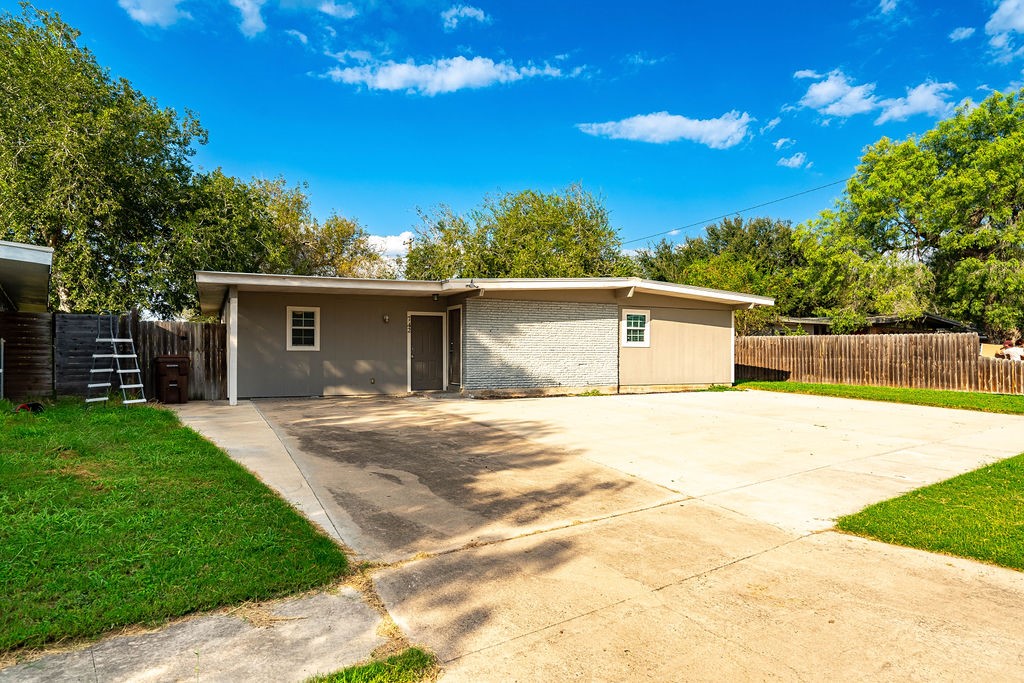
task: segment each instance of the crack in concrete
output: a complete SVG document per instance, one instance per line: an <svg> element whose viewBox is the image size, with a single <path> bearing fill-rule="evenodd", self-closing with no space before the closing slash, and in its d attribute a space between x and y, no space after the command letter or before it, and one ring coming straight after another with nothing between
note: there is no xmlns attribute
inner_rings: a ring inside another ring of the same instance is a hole
<svg viewBox="0 0 1024 683"><path fill-rule="evenodd" d="M398 560L388 563L377 563L373 569L389 569L401 567L413 562L452 554L472 549L497 545L521 539L587 525L640 513L686 502L695 499L689 496L684 496L646 506L620 511L601 516L577 520L501 538L484 541L471 541L459 547L432 552L419 552L411 557Z"/></svg>

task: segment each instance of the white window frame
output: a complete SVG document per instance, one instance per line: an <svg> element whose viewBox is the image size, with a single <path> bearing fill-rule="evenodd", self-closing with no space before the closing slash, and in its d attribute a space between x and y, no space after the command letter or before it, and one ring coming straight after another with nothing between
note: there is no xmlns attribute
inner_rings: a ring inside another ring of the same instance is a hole
<svg viewBox="0 0 1024 683"><path fill-rule="evenodd" d="M623 308L621 314L621 346L626 347L646 348L651 346L651 317L649 309L627 309ZM642 315L645 317L644 336L644 341L640 342L632 341L627 341L627 320L629 315Z"/></svg>
<svg viewBox="0 0 1024 683"><path fill-rule="evenodd" d="M286 309L286 351L320 351L320 328L321 320L320 307L298 306L288 306ZM293 345L293 337L292 312L314 312L314 343L312 346L302 345Z"/></svg>

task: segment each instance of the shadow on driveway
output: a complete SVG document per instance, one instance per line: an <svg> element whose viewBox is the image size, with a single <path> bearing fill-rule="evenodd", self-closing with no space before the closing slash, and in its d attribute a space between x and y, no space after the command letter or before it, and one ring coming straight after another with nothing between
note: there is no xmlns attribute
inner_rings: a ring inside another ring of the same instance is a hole
<svg viewBox="0 0 1024 683"><path fill-rule="evenodd" d="M553 427L541 421L517 423L519 435L439 409L438 402L420 398L349 398L258 401L258 407L283 440L348 545L365 559L393 562L424 553L435 553L663 504L685 498L675 492L582 459L576 453L540 445L521 435L524 430L540 438Z"/></svg>

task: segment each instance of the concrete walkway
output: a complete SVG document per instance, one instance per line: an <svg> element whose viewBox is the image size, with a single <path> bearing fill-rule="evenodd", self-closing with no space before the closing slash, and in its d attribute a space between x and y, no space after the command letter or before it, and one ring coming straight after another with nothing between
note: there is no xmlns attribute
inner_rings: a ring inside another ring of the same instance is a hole
<svg viewBox="0 0 1024 683"><path fill-rule="evenodd" d="M377 634L380 618L355 590L347 589L269 602L181 620L161 629L107 638L94 645L0 670L0 682L47 683L55 681L136 682L192 681L303 681L317 674L333 672L365 659L388 639Z"/></svg>

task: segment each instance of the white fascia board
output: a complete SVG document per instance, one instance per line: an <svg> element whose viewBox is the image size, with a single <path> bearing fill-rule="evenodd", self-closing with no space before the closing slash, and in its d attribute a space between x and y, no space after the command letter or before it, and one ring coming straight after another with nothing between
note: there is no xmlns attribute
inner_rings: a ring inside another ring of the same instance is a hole
<svg viewBox="0 0 1024 683"><path fill-rule="evenodd" d="M545 278L499 279L473 278L475 279L457 279L443 281L443 293L447 294L478 290L503 291L568 291L618 289L632 286L640 281L630 278Z"/></svg>
<svg viewBox="0 0 1024 683"><path fill-rule="evenodd" d="M455 279L443 282L445 292L479 289L501 291L545 291L590 290L633 288L638 292L651 293L732 305L749 306L767 306L774 305L774 299L761 296L633 278L540 278L536 279Z"/></svg>
<svg viewBox="0 0 1024 683"><path fill-rule="evenodd" d="M52 265L53 248L48 247L5 241L0 241L0 260L7 260L44 265L48 267Z"/></svg>
<svg viewBox="0 0 1024 683"><path fill-rule="evenodd" d="M202 300L204 291L212 294L221 287L236 286L242 291L298 291L316 293L428 296L434 294L450 294L478 290L511 291L569 291L619 289L632 286L636 291L738 306L769 306L775 303L771 298L712 289L632 278L571 278L471 279L461 278L442 281L365 279L267 274L255 274L196 271L196 280Z"/></svg>
<svg viewBox="0 0 1024 683"><path fill-rule="evenodd" d="M241 291L254 291L263 289L274 290L285 288L292 288L315 291L359 293L361 291L382 291L398 293L429 294L441 292L441 283L437 281L368 279L266 274L229 273L205 271L196 271L196 282L200 285L238 286Z"/></svg>
<svg viewBox="0 0 1024 683"><path fill-rule="evenodd" d="M761 306L771 306L775 303L773 298L727 291L652 281L642 280L637 286L637 291L678 296L706 301L738 305Z"/></svg>

